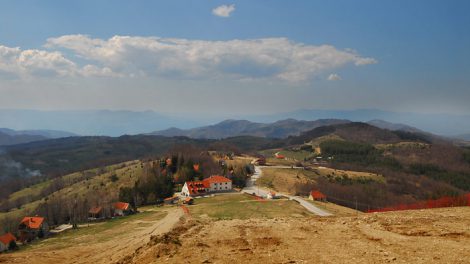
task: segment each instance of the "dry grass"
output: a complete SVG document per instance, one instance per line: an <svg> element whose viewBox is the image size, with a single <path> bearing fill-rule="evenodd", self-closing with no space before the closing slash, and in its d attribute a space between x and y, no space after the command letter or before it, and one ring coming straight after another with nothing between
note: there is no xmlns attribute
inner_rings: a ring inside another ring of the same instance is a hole
<svg viewBox="0 0 470 264"><path fill-rule="evenodd" d="M470 216L470 207L375 214L364 214L357 216L329 217L325 218L285 218L211 221L204 220L189 221L166 237L159 238L157 243L151 242L130 257L126 257L124 263L257 263L424 263L467 263L470 258L470 232L468 228L468 220Z"/></svg>

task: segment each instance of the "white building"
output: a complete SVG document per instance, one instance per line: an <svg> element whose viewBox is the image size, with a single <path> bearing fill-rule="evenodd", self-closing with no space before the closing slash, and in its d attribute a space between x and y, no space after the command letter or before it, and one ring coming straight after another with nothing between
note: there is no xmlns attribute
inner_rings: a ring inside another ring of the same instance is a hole
<svg viewBox="0 0 470 264"><path fill-rule="evenodd" d="M215 175L200 181L185 182L181 192L185 196L193 196L204 195L208 193L219 192L223 192L232 190L232 181L228 178L221 176Z"/></svg>

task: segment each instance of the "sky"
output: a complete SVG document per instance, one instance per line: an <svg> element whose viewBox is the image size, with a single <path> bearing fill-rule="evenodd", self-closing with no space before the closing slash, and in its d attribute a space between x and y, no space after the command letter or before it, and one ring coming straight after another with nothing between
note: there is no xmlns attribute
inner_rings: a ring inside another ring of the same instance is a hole
<svg viewBox="0 0 470 264"><path fill-rule="evenodd" d="M381 1L248 0L244 1L194 0L148 1L119 1L6 0L0 2L0 109L76 110L99 109L144 111L153 110L158 112L199 115L224 114L266 114L292 111L300 109L377 109L400 112L470 114L470 1L399 0Z"/></svg>

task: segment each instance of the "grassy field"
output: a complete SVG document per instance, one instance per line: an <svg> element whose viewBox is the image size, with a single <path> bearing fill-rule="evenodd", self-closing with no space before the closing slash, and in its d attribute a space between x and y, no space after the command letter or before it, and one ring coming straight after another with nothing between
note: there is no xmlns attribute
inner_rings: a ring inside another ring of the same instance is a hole
<svg viewBox="0 0 470 264"><path fill-rule="evenodd" d="M315 167L310 170L306 170L285 168L263 168L262 175L257 182L259 185L267 187L274 190L291 194L297 194L298 190L297 187L302 185L306 186L310 185L310 186L314 185L319 177L323 177L338 181L348 180L355 181L371 181L384 182L385 180L382 175L364 172L349 171L332 169L323 167Z"/></svg>
<svg viewBox="0 0 470 264"><path fill-rule="evenodd" d="M195 204L188 207L191 215L195 217L202 218L209 217L215 219L239 219L262 218L289 217L299 217L310 216L312 215L296 202L287 200L264 200L260 201L249 195L236 193L236 194L219 195L214 197L195 199Z"/></svg>

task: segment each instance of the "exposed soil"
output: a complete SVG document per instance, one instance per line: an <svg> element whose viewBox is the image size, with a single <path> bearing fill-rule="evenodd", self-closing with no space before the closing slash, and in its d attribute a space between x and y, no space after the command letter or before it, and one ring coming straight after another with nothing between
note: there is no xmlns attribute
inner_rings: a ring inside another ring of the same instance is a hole
<svg viewBox="0 0 470 264"><path fill-rule="evenodd" d="M182 210L178 209L171 212L163 219L153 224L130 232L125 236L105 242L95 242L91 239L89 245L80 244L74 247L60 248L53 250L45 246L0 256L0 263L163 263L395 263L470 263L470 207L451 208L352 215L344 216L321 217L250 219L218 220L187 217L181 218Z"/></svg>
<svg viewBox="0 0 470 264"><path fill-rule="evenodd" d="M374 214L363 214L356 216L328 217L263 219L235 220L186 220L171 232L161 236L153 237L149 243L134 253L122 259L119 263L295 263L470 263L470 207L393 212Z"/></svg>

